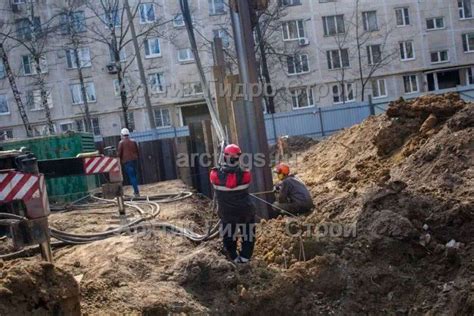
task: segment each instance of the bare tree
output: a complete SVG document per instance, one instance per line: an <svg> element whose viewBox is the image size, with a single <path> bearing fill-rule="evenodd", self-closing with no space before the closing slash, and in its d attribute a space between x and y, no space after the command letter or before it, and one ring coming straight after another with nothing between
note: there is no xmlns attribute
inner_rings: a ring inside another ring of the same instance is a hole
<svg viewBox="0 0 474 316"><path fill-rule="evenodd" d="M361 94L361 101L365 101L367 88L379 71L389 65L394 60L397 55L397 51L389 45L389 40L393 30L390 24L380 23L375 11L361 11L360 0L354 0L354 9L350 16L344 15L337 15L337 3L335 3L335 15L330 17L323 17L323 23L327 23L324 19L334 19L343 21L342 31L339 22L324 25L333 37L338 52L328 51L325 52L328 63L334 67L336 76L335 78L338 83L338 91L342 99L342 103L346 103L348 95L354 93L354 89L348 90L349 78L353 79L360 84ZM350 62L355 62L356 66L351 68L349 66Z"/></svg>
<svg viewBox="0 0 474 316"><path fill-rule="evenodd" d="M16 79L14 74L11 68L7 53L6 54L4 46L2 41L0 44L0 59L3 64L6 74L7 78L8 78L13 95L18 108L19 113L23 123L26 133L27 137L33 137L33 131L31 126L29 120L25 107L16 83Z"/></svg>
<svg viewBox="0 0 474 316"><path fill-rule="evenodd" d="M354 46L357 52L358 72L358 78L361 85L361 101L365 101L366 90L367 86L372 80L378 70L382 69L391 63L397 57L397 50L387 44L389 39L394 29L389 27L387 24L380 24L374 11L361 12L360 7L360 0L355 0L355 31ZM367 64L364 60L366 56Z"/></svg>
<svg viewBox="0 0 474 316"><path fill-rule="evenodd" d="M107 65L110 73L115 73L120 89L120 97L124 124L128 129L130 126L128 112L129 106L133 100L133 95L130 95L130 88L126 79L126 75L129 68L134 62L137 55L133 54L125 60L122 57L125 50L135 39L142 41L150 36L158 36L161 25L157 17L157 13L151 9L150 5L159 6L155 1L139 1L130 10L131 21L127 15L127 11L122 1L118 0L87 0L86 5L94 16L92 23L88 23L87 27L90 32L87 35L90 39L103 44L110 50L111 60L111 64ZM138 15L146 20L137 31L135 38L130 35L130 25ZM143 89L145 94L148 89Z"/></svg>
<svg viewBox="0 0 474 316"><path fill-rule="evenodd" d="M285 101L286 96L285 93L286 89L280 89L273 85L273 78L279 77L282 71L287 73L287 59L304 52L304 45L300 45L298 41L294 41L294 43L287 43L282 41L282 19L288 15L288 6L284 5L281 1L271 1L268 7L259 11L252 17L255 43L255 54L257 58L259 81L266 90L264 96L267 113L275 113L275 100L277 97ZM223 47L227 65L227 69L231 72L235 69L238 69L238 63L235 50L231 43L233 38L232 33L228 31L231 22L228 16L222 22L223 27L220 29L220 33L226 37L222 43L229 43ZM200 32L201 24L207 21L199 21L195 20L195 31L203 40L201 44L201 49L211 52L213 39L210 39Z"/></svg>
<svg viewBox="0 0 474 316"><path fill-rule="evenodd" d="M58 14L59 19L58 30L61 35L66 35L67 42L64 48L66 55L70 58L73 68L76 68L79 80L80 91L83 103L83 107L85 130L87 132L92 132L92 119L90 113L89 103L87 93L87 86L85 82L83 71L84 64L90 62L85 60L84 61L83 50L87 42L83 33L86 31L85 16L83 11L77 11L80 9L81 5L74 0L66 0L65 5L60 7Z"/></svg>
<svg viewBox="0 0 474 316"><path fill-rule="evenodd" d="M53 18L42 23L37 13L37 5L35 1L28 1L24 4L27 9L27 13L23 18L15 20L16 34L12 31L12 25L4 27L0 30L0 37L11 41L17 47L22 47L27 50L29 54L28 61L28 65L30 73L34 77L40 92L41 108L45 113L47 128L50 135L55 133L54 124L52 120L51 113L48 102L49 94L46 85L47 59L46 59L48 43L48 36L53 30L52 26Z"/></svg>

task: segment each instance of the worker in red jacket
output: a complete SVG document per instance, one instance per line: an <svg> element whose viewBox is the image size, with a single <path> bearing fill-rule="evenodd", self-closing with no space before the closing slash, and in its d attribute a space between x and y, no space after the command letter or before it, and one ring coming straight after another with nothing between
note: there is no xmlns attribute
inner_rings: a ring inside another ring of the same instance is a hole
<svg viewBox="0 0 474 316"><path fill-rule="evenodd" d="M215 195L217 202L218 214L221 220L220 232L223 239L223 244L225 249L232 260L236 263L247 263L251 258L254 249L255 237L255 210L250 197L248 190L251 180L251 173L241 167L240 163L241 149L236 144L232 144L225 147L224 154L224 162L222 166L212 169L210 175L210 180L215 190ZM242 239L240 253L237 248L238 235L239 231Z"/></svg>

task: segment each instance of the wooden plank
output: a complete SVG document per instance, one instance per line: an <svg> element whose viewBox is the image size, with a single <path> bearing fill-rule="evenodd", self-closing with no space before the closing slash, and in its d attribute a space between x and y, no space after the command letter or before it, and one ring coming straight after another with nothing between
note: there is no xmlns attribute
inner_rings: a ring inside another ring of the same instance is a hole
<svg viewBox="0 0 474 316"><path fill-rule="evenodd" d="M226 96L226 103L228 118L228 129L227 131L229 135L229 141L232 143L238 143L237 128L238 125L236 123L234 109L234 103L239 101L242 98L235 98L236 93L235 89L240 81L240 77L237 75L228 75L225 79L224 83L226 87L226 91L231 91L231 93Z"/></svg>

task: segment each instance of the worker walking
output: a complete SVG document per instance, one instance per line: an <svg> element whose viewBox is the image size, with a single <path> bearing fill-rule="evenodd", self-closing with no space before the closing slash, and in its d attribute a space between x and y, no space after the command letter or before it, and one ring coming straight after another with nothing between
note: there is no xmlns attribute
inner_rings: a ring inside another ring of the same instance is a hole
<svg viewBox="0 0 474 316"><path fill-rule="evenodd" d="M134 196L137 197L139 196L139 191L137 175L137 164L139 153L138 146L136 142L130 139L130 131L126 128L121 129L121 140L118 145L118 154L125 171L129 179L134 191Z"/></svg>
<svg viewBox="0 0 474 316"><path fill-rule="evenodd" d="M241 167L240 162L241 150L236 144L231 144L226 147L224 151L224 162L222 166L212 169L210 175L210 180L215 190L215 195L217 202L218 214L221 220L220 233L223 240L224 247L231 259L236 263L248 263L253 253L255 240L255 211L248 190L251 180L251 173ZM238 236L239 232L242 239L240 252L238 252L237 247Z"/></svg>
<svg viewBox="0 0 474 316"><path fill-rule="evenodd" d="M300 179L294 175L290 174L290 166L284 163L281 163L275 167L274 171L277 175L280 182L275 187L275 191L277 194L277 201L273 204L276 210L282 209L295 215L302 214L309 212L314 206L311 195L305 184Z"/></svg>

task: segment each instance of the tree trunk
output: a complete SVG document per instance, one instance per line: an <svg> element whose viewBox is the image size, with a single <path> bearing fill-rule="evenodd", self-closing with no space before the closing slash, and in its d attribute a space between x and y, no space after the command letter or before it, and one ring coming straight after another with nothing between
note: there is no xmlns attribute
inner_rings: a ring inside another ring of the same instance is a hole
<svg viewBox="0 0 474 316"><path fill-rule="evenodd" d="M360 39L361 41L360 34L359 12L359 0L356 0L356 14L355 12L356 20L356 40L358 59L359 73L361 85L361 101L363 102L365 99L365 88L363 70L361 48L362 50Z"/></svg>
<svg viewBox="0 0 474 316"><path fill-rule="evenodd" d="M41 34L37 34L38 30L34 22L35 15L34 10L34 4L32 1L30 4L30 19L29 21L31 29L31 39L32 45L31 56L33 57L35 64L35 69L38 80L38 84L40 89L41 102L43 106L45 113L47 124L48 130L51 135L55 134L54 125L52 121L51 114L48 104L48 97L46 89L44 80L41 69L41 52L37 51L38 45L38 36L41 36Z"/></svg>
<svg viewBox="0 0 474 316"><path fill-rule="evenodd" d="M124 0L124 8L126 12L129 23L130 30L135 52L135 56L140 77L141 84L143 88L145 103L148 114L149 124L152 129L156 129L156 125L154 117L154 114L150 97L149 89L143 64L142 57L137 37L136 35L135 26L133 22L133 18L128 0Z"/></svg>
<svg viewBox="0 0 474 316"><path fill-rule="evenodd" d="M40 64L41 60L40 56L36 53L33 58L34 58L35 64L35 70L37 74L38 78L38 83L40 90L41 102L44 109L47 123L48 130L51 135L55 134L54 123L52 122L51 113L48 103L48 94L46 90L45 83L42 73L41 66Z"/></svg>
<svg viewBox="0 0 474 316"><path fill-rule="evenodd" d="M265 96L268 101L267 108L267 113L275 113L275 106L274 101L273 88L271 84L271 80L269 72L264 43L262 36L261 28L258 22L255 27L259 48L261 57L262 73L263 77L264 77L267 90L266 91L266 96Z"/></svg>
<svg viewBox="0 0 474 316"><path fill-rule="evenodd" d="M78 46L76 42L74 44L74 49L73 47L75 61L77 68L79 79L82 98L83 99L85 119L85 131L91 133L92 133L91 119L87 97L87 93L86 86L84 81L84 77L82 71L78 50Z"/></svg>
<svg viewBox="0 0 474 316"><path fill-rule="evenodd" d="M122 71L120 66L119 66L117 74L118 81L120 89L120 96L122 108L124 123L125 127L130 130L128 115L128 103L126 90L123 83L124 80L122 76Z"/></svg>
<svg viewBox="0 0 474 316"><path fill-rule="evenodd" d="M124 124L127 129L129 129L128 110L128 103L126 90L123 83L124 80L122 66L120 58L120 46L118 45L116 36L115 32L115 28L112 22L110 22L109 26L111 30L111 37L112 39L110 48L113 50L114 63L116 67L117 71L117 77L120 90L120 96L123 116Z"/></svg>
<svg viewBox="0 0 474 316"><path fill-rule="evenodd" d="M33 131L31 126L23 103L21 97L20 93L16 84L16 80L10 66L8 58L5 51L2 43L0 43L0 59L1 59L5 69L15 101L17 105L20 116L24 125L27 137L33 137Z"/></svg>

